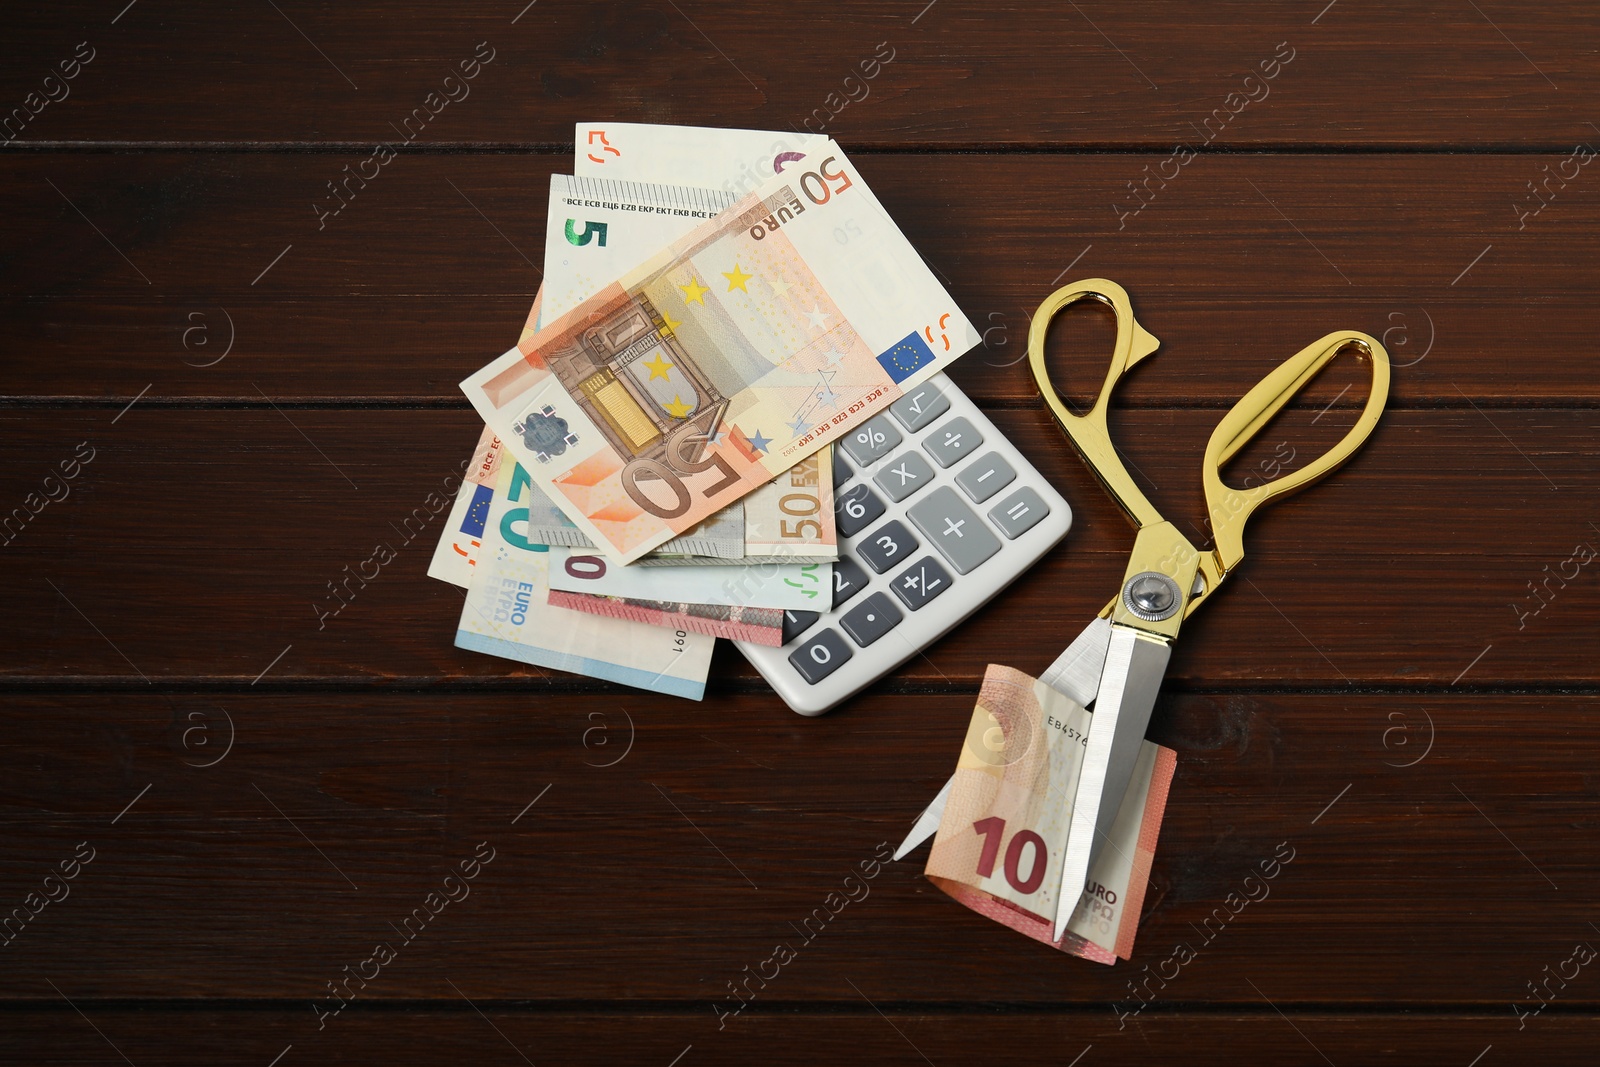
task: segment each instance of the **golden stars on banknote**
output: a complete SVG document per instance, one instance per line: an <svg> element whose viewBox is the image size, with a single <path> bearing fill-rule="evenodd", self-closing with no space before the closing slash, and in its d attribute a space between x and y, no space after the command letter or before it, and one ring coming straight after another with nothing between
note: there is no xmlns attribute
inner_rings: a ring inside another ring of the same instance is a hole
<svg viewBox="0 0 1600 1067"><path fill-rule="evenodd" d="M737 289L747 293L746 284L754 275L743 273L736 261L732 272L722 272L724 277L728 279L728 293Z"/></svg>
<svg viewBox="0 0 1600 1067"><path fill-rule="evenodd" d="M658 378L665 380L670 380L669 372L675 365L667 361L664 355L658 352L654 359L646 361L642 364L650 370L649 380L654 380Z"/></svg>
<svg viewBox="0 0 1600 1067"><path fill-rule="evenodd" d="M689 285L681 285L677 286L685 293L685 303L693 302L704 306L704 294L709 292L709 288L700 285L697 278L692 277Z"/></svg>

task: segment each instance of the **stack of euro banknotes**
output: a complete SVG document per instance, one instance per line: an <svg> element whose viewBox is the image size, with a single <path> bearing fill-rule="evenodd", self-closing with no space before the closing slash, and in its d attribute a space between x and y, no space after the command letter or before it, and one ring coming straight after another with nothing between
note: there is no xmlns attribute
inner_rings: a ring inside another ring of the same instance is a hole
<svg viewBox="0 0 1600 1067"><path fill-rule="evenodd" d="M900 231L844 152L830 138L796 133L607 123L576 126L574 174L551 177L542 285L517 345L461 383L485 424L428 573L467 590L455 644L475 651L693 699L702 698L716 636L778 647L785 610L827 610L837 549L830 445L974 346L980 337Z"/></svg>
<svg viewBox="0 0 1600 1067"><path fill-rule="evenodd" d="M428 572L466 590L456 638L460 648L700 700L717 636L778 647L785 611L830 608L837 548L830 445L977 344L977 333L831 138L794 133L601 122L576 126L574 174L551 177L542 283L517 345L461 383L485 424ZM1061 940L1051 934L1066 829L1091 713L1037 679L992 665L977 701L954 778L923 818L938 826L926 871L932 882L974 911L1065 952L1106 963L1130 954L1175 757L1147 741L1115 826Z"/></svg>

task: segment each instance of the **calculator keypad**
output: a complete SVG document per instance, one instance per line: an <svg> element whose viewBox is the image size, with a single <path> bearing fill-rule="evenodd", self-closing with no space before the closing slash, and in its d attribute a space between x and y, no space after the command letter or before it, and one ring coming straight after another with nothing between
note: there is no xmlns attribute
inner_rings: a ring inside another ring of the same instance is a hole
<svg viewBox="0 0 1600 1067"><path fill-rule="evenodd" d="M1022 572L1068 531L1071 509L985 415L941 373L914 389L834 444L832 461L840 555L833 569L834 590L830 610L784 612L781 649L736 642L795 710L814 715L866 686L935 640Z"/></svg>

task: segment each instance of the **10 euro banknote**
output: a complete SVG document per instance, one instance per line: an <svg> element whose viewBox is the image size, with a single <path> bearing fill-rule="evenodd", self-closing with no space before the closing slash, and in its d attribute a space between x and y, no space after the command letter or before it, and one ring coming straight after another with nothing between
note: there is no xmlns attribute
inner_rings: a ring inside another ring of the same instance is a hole
<svg viewBox="0 0 1600 1067"><path fill-rule="evenodd" d="M841 150L830 141L826 147L792 162L752 194L701 225L462 383L464 391L487 422L527 464L534 479L600 549L627 563L741 497L863 421L976 344L978 334L907 242Z"/></svg>
<svg viewBox="0 0 1600 1067"><path fill-rule="evenodd" d="M983 681L925 872L935 885L979 913L1070 954L1108 964L1130 957L1176 758L1174 752L1145 740L1108 839L1103 841L1061 941L1053 940L1062 862L1092 714L1070 698L1025 673L991 664Z"/></svg>

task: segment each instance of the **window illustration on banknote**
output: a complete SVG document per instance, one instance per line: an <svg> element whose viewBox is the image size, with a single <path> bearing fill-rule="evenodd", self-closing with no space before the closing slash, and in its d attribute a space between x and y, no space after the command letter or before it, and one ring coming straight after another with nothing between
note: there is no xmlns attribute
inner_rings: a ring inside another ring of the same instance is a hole
<svg viewBox="0 0 1600 1067"><path fill-rule="evenodd" d="M643 509L665 518L683 513L691 501L679 478L727 462L718 456L704 457L709 442L715 438L728 401L709 375L696 364L674 332L679 323L664 316L645 292L629 293L568 341L548 353L548 367L619 455L628 458L621 480L630 497ZM673 501L663 504L661 493L641 488L640 481L663 482ZM731 481L738 480L731 468L724 472Z"/></svg>

